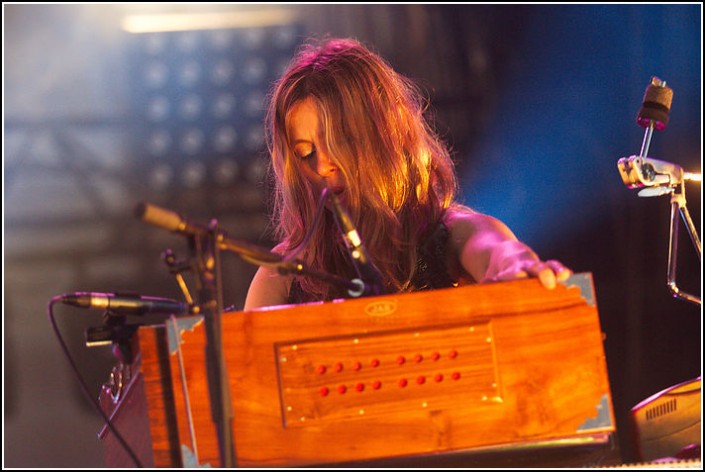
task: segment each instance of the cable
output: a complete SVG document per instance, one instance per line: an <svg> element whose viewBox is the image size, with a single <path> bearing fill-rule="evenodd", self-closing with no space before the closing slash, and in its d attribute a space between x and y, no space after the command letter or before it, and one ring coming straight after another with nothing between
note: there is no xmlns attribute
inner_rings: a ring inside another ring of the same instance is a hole
<svg viewBox="0 0 705 472"><path fill-rule="evenodd" d="M326 186L322 191L318 203L316 215L314 216L314 220L311 225L309 231L300 245L298 250L284 258L284 261L291 261L307 247L320 221L322 215L325 208L325 203L328 197L329 190Z"/></svg>
<svg viewBox="0 0 705 472"><path fill-rule="evenodd" d="M317 210L312 223L310 227L309 232L305 235L304 239L296 251L284 257L279 261L266 261L251 255L245 254L240 254L241 258L248 262L256 265L277 267L278 266L287 265L295 259L308 245L315 232L325 208L325 202L328 197L329 188L324 188L319 199Z"/></svg>
<svg viewBox="0 0 705 472"><path fill-rule="evenodd" d="M89 389L81 375L78 368L73 359L68 348L63 339L54 318L53 305L62 300L63 295L52 297L47 307L49 320L56 335L62 350L68 360L73 371L77 378L83 392L87 397L92 405L98 410L101 416L115 436L134 462L138 468L144 467L132 449L113 425L110 419L100 406L99 402L93 397Z"/></svg>

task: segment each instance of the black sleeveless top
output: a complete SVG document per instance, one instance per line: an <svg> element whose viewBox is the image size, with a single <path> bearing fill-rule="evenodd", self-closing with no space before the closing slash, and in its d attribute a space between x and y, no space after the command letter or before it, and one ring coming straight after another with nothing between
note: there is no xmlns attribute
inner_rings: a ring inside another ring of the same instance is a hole
<svg viewBox="0 0 705 472"><path fill-rule="evenodd" d="M429 290L450 287L456 285L448 273L446 261L447 257L447 247L449 240L449 230L441 221L420 246L417 252L417 263L416 270L411 282L412 291ZM314 301L301 287L296 277L291 284L288 300L289 305Z"/></svg>

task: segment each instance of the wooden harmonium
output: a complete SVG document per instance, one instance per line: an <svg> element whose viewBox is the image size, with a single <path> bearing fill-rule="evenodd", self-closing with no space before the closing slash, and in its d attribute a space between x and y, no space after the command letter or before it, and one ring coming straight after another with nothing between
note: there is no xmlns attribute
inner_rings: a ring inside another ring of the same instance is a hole
<svg viewBox="0 0 705 472"><path fill-rule="evenodd" d="M553 290L544 289L536 279L340 301L227 313L222 316L222 333L233 413L232 428L237 467L272 467L382 463L400 459L431 466L429 459L458 458L468 453L522 450L545 446L607 444L615 427L601 328L590 274L577 274ZM200 316L169 319L164 325L140 327L137 336L139 370L147 404L153 453L147 463L156 466L220 466L217 434L211 415L206 371L204 322Z"/></svg>

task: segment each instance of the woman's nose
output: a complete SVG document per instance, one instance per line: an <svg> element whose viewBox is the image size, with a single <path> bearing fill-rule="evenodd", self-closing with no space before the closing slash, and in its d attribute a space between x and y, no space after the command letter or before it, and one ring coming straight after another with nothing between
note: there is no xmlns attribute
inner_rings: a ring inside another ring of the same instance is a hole
<svg viewBox="0 0 705 472"><path fill-rule="evenodd" d="M321 176L327 176L336 171L337 167L331 160L327 154L319 151L316 156L317 157L316 168L316 172Z"/></svg>

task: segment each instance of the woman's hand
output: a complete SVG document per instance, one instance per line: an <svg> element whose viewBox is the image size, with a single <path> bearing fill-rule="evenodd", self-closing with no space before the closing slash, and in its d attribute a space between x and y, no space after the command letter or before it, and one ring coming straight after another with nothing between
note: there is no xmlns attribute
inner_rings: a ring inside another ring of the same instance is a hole
<svg viewBox="0 0 705 472"><path fill-rule="evenodd" d="M492 251L485 276L479 283L515 280L530 277L537 277L545 288L554 289L557 283L567 280L572 271L556 260L541 261L535 253L527 246L519 241L505 241L495 246Z"/></svg>

